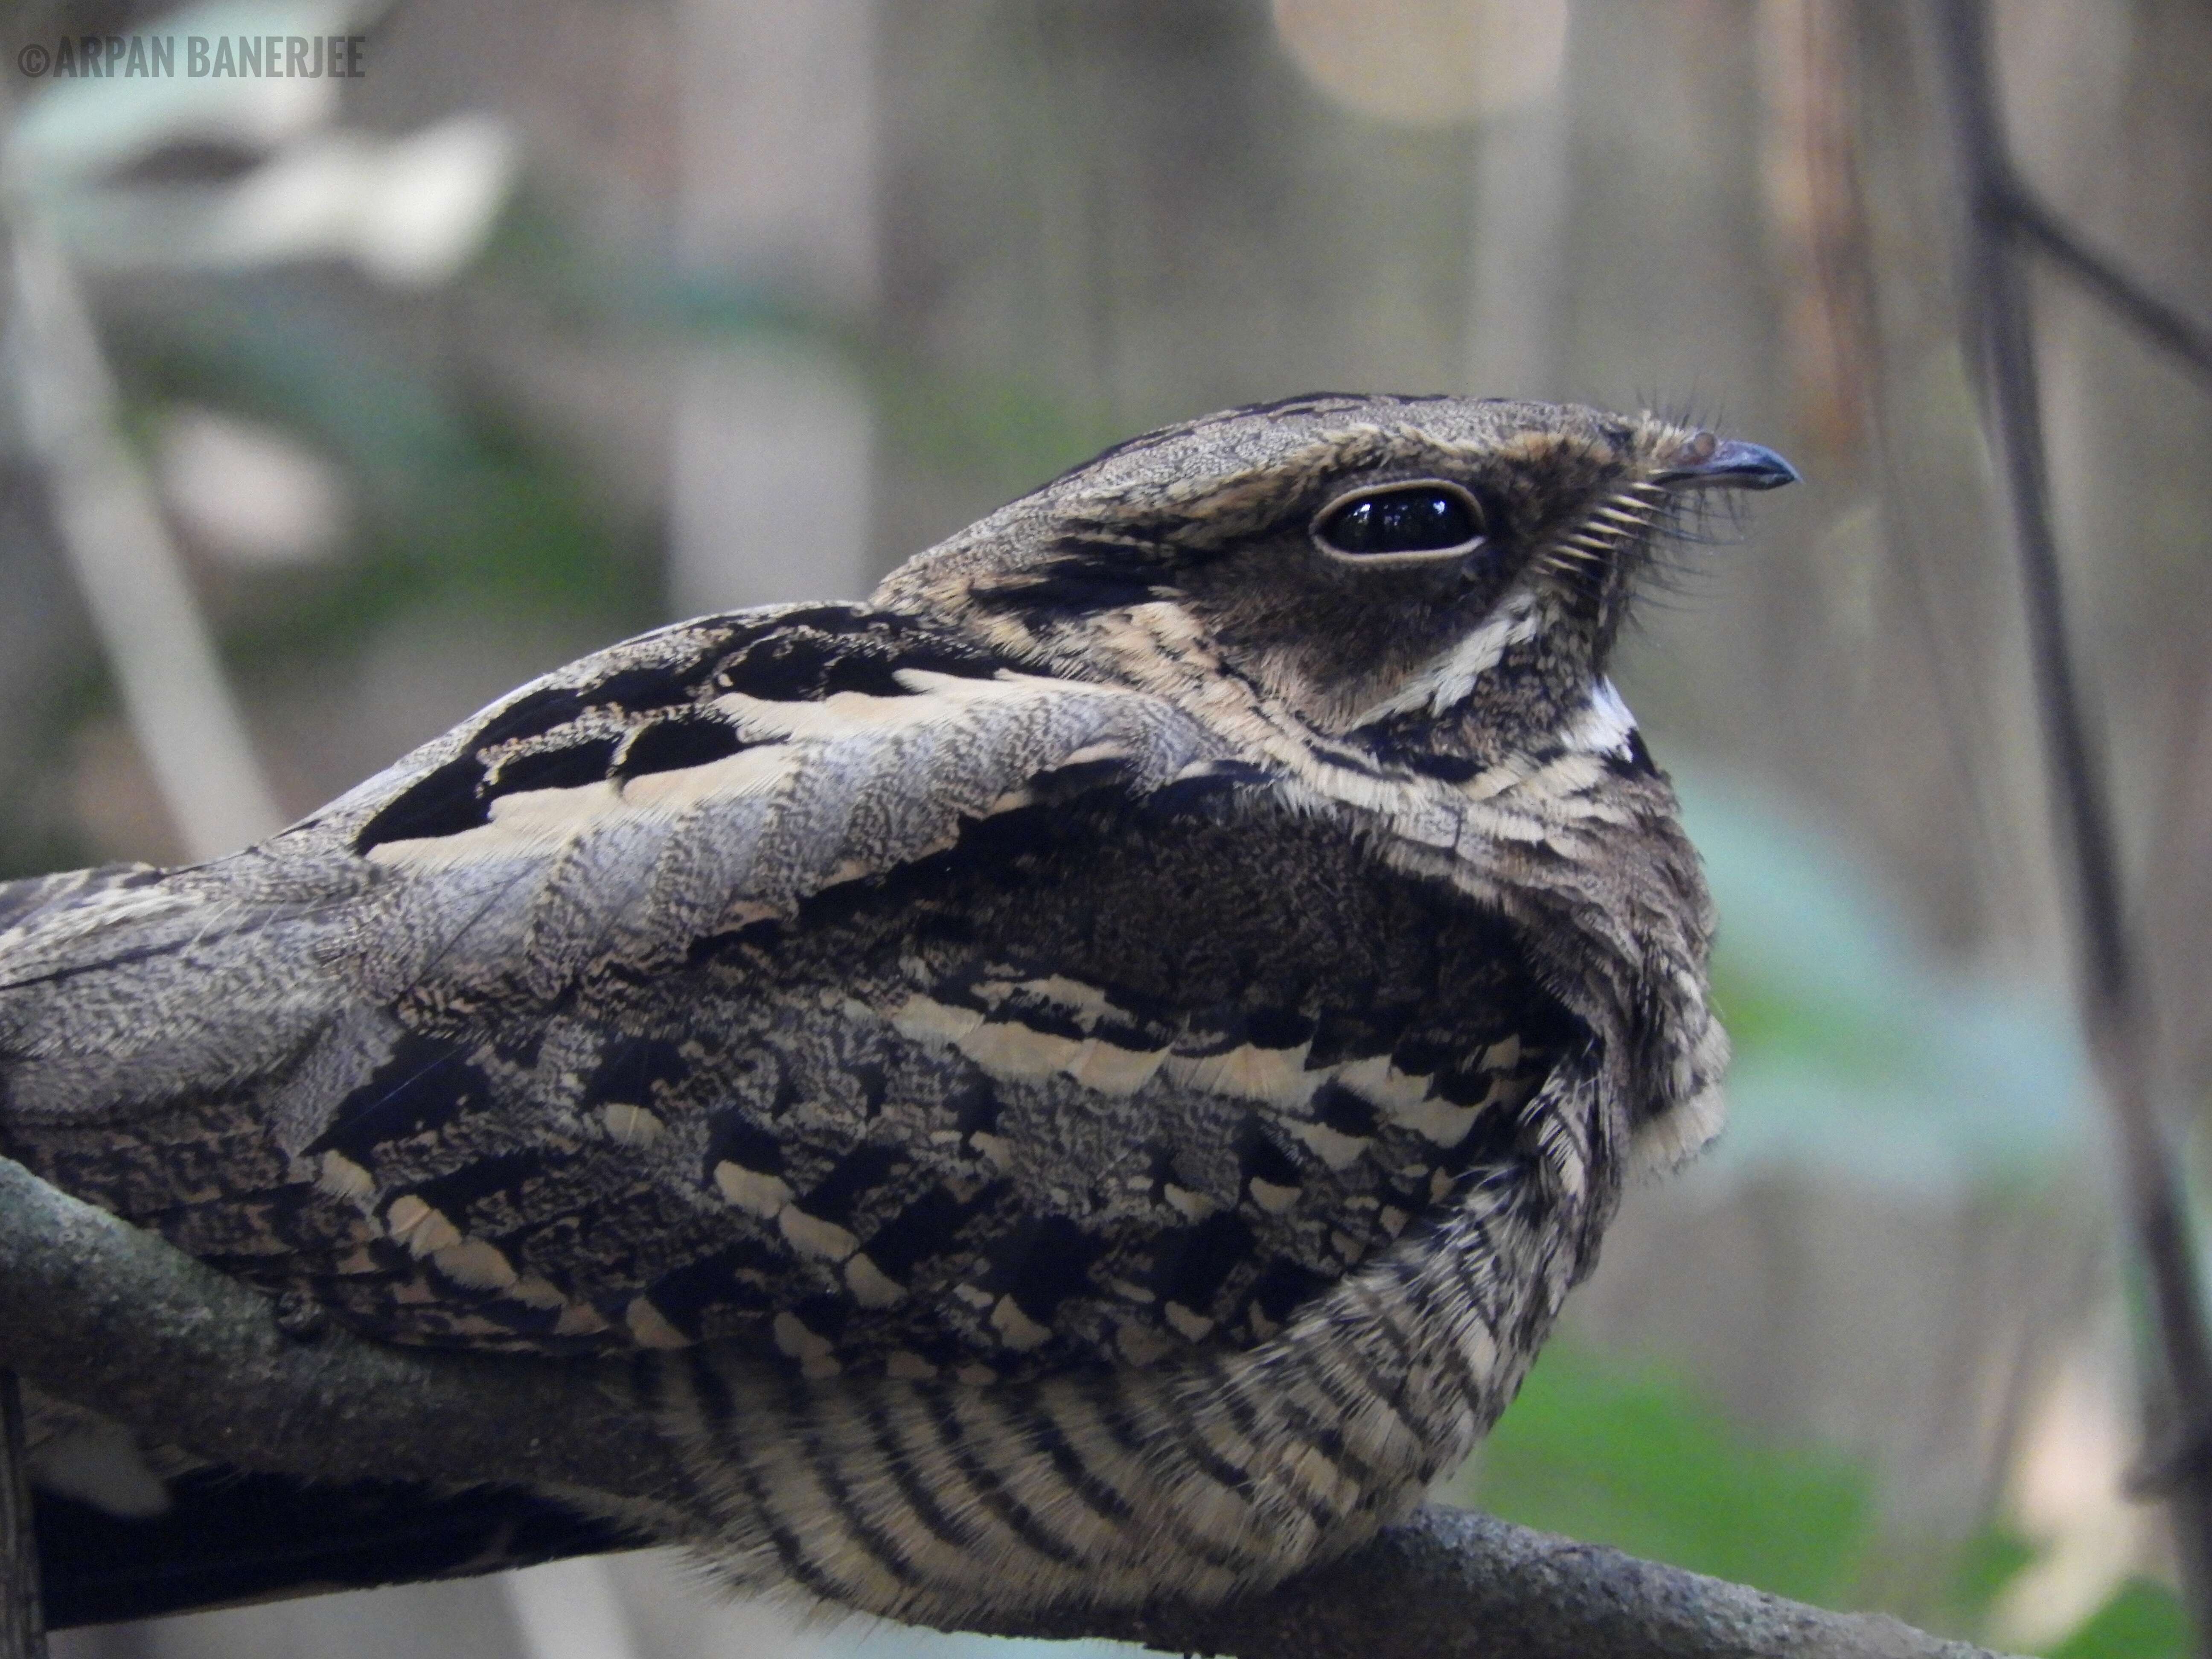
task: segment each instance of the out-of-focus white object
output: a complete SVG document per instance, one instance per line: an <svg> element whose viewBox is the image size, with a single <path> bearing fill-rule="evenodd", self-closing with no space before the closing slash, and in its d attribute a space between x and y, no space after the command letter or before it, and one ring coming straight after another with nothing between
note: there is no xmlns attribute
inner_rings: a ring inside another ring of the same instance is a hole
<svg viewBox="0 0 2212 1659"><path fill-rule="evenodd" d="M480 248L514 175L515 144L506 124L489 115L463 113L403 138L387 140L342 132L301 139L228 185L118 187L77 191L53 204L53 218L73 257L92 269L226 269L325 258L349 258L377 279L397 287L434 287L454 276Z"/></svg>
<svg viewBox="0 0 2212 1659"><path fill-rule="evenodd" d="M1567 30L1567 0L1274 0L1273 12L1279 39L1310 79L1331 99L1362 114L1400 125L1440 125L1477 120L1534 103L1548 94L1560 79Z"/></svg>
<svg viewBox="0 0 2212 1659"><path fill-rule="evenodd" d="M2131 1573L2144 1571L2154 1510L2129 1501L2124 1486L2134 1448L2133 1410L2117 1316L2101 1342L2075 1352L2032 1413L2020 1440L2011 1498L2018 1522L2040 1548L2039 1559L2008 1588L1993 1611L1995 1636L2007 1645L2026 1650L2047 1649L2096 1611Z"/></svg>
<svg viewBox="0 0 2212 1659"><path fill-rule="evenodd" d="M487 114L459 115L384 147L381 155L354 163L364 200L352 219L354 258L374 276L394 284L434 286L450 278L480 250L516 173L517 145L507 124Z"/></svg>
<svg viewBox="0 0 2212 1659"><path fill-rule="evenodd" d="M507 1573L501 1580L530 1659L636 1659L639 1651L605 1561L586 1556Z"/></svg>
<svg viewBox="0 0 2212 1659"><path fill-rule="evenodd" d="M172 413L156 440L156 473L161 497L174 518L198 545L220 558L247 568L313 564L332 555L342 539L347 516L345 494L337 467L274 428L195 405Z"/></svg>

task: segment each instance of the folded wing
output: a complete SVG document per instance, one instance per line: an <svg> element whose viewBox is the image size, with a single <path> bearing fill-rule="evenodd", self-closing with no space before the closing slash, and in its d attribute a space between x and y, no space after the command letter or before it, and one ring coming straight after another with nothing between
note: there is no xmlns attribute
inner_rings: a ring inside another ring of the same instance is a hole
<svg viewBox="0 0 2212 1659"><path fill-rule="evenodd" d="M268 1288L304 1290L354 1325L388 1338L560 1352L737 1340L812 1374L1006 1376L1096 1361L1150 1365L1194 1345L1261 1340L1310 1296L1402 1236L1462 1187L1522 1160L1528 1102L1586 1035L1534 982L1510 927L1454 891L1386 868L1351 827L1299 811L1170 704L1119 688L1038 677L905 618L854 607L812 607L684 623L579 663L515 695L262 848L191 872L126 872L16 897L14 930L0 937L0 1146Z"/></svg>

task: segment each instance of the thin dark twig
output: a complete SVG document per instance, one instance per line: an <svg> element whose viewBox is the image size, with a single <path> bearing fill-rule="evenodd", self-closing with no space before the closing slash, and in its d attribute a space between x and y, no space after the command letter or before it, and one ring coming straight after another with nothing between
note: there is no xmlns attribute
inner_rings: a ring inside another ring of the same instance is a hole
<svg viewBox="0 0 2212 1659"><path fill-rule="evenodd" d="M33 1526L23 1408L15 1373L0 1364L0 1659L44 1659L46 1649L40 1582L38 1547ZM0 220L0 270L12 264L13 241L4 220ZM12 321L12 285L0 279L0 325ZM0 87L0 130L4 130L10 114L7 89Z"/></svg>
<svg viewBox="0 0 2212 1659"><path fill-rule="evenodd" d="M2153 1028L2123 907L2109 794L2100 754L2089 736L2069 638L2050 498L2027 296L2008 224L2018 201L1990 71L1982 0L1944 0L1942 50L1954 96L1962 179L1967 194L1967 274L1989 391L1988 414L2011 508L2054 809L2071 860L2082 1012L2088 1042L2119 1139L2129 1216L2148 1274L2176 1436L2166 1480L2177 1547L2202 1651L2212 1634L2212 1358L2185 1202L2152 1095L2148 1062Z"/></svg>
<svg viewBox="0 0 2212 1659"><path fill-rule="evenodd" d="M2015 176L2000 180L2000 194L1994 202L2008 229L2039 249L2094 295L2136 325L2155 344L2181 359L2201 374L2212 378L2212 331L2145 289L2085 241Z"/></svg>
<svg viewBox="0 0 2212 1659"><path fill-rule="evenodd" d="M44 1627L38 1549L33 1531L23 1412L19 1386L14 1372L0 1369L0 1659L44 1659L47 1650Z"/></svg>

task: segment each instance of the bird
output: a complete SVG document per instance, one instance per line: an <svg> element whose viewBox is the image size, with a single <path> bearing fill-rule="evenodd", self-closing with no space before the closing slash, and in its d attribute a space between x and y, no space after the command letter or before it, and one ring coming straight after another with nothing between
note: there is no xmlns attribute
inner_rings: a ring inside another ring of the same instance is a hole
<svg viewBox="0 0 2212 1659"><path fill-rule="evenodd" d="M1713 908L1674 793L1607 674L1618 641L1668 540L1710 493L1771 489L1797 477L1774 451L1671 417L1498 398L1316 393L1222 411L1123 441L896 568L865 602L790 604L678 622L545 674L260 845L190 868L117 866L0 885L0 1153L269 1294L375 1341L550 1357L628 1356L652 1419L695 1476L692 1510L654 1523L739 1587L932 1621L1248 1595L1366 1542L1466 1456L1510 1400L1632 1179L1678 1164L1718 1129L1728 1047L1707 981Z"/></svg>

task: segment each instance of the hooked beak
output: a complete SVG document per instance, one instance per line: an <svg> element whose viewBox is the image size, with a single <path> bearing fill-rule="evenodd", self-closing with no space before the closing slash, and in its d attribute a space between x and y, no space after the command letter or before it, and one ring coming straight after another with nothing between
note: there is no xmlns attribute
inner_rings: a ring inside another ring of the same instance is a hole
<svg viewBox="0 0 2212 1659"><path fill-rule="evenodd" d="M1710 441L1710 447L1693 441L1683 464L1652 475L1654 482L1678 490L1715 489L1768 490L1800 481L1800 473L1783 457L1773 450L1745 441ZM1690 459L1699 448L1706 451L1700 458Z"/></svg>

